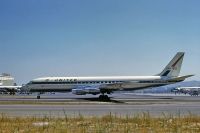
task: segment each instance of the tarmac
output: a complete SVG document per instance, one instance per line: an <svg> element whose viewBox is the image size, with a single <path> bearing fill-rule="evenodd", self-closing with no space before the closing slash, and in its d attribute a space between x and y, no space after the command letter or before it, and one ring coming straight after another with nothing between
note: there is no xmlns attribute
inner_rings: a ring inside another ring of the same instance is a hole
<svg viewBox="0 0 200 133"><path fill-rule="evenodd" d="M105 115L109 115L111 114L123 117L126 116L131 116L140 115L143 113L147 113L154 117L167 116L165 115L181 116L193 114L194 115L200 115L200 96L192 96L180 94L181 95L169 94L140 94L130 93L116 94L110 95L112 99L108 102L102 102L98 100L98 96L89 95L83 96L78 96L68 93L64 94L57 94L53 95L47 94L41 95L41 99L36 99L36 95L17 95L13 96L5 95L0 95L0 113L12 117L28 117L26 116L42 117L46 116L51 117L68 117L87 116L85 117L92 116L97 116L97 117Z"/></svg>

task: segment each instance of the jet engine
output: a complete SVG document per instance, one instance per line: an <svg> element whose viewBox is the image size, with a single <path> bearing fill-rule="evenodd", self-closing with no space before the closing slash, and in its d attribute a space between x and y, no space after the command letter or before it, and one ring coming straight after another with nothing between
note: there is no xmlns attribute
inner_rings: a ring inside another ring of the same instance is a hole
<svg viewBox="0 0 200 133"><path fill-rule="evenodd" d="M89 88L91 87L87 88L75 89L72 89L72 93L76 95L82 95L91 94L95 95L100 94L100 89L96 88Z"/></svg>

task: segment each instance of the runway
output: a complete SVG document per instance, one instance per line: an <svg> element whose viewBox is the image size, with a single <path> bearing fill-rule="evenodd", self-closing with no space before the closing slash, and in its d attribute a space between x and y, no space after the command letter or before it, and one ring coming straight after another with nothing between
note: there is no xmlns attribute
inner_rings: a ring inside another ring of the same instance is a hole
<svg viewBox="0 0 200 133"><path fill-rule="evenodd" d="M195 97L180 95L177 96L173 94L147 94L143 95L139 94L125 94L113 94L110 102L102 102L98 101L97 96L75 96L70 94L66 94L46 95L42 96L42 99L36 99L34 95L28 96L19 95L15 96L6 96L0 95L0 112L9 116L18 116L23 117L30 116L41 117L45 116L58 117L63 117L67 116L70 117L74 117L79 115L88 116L100 116L110 114L122 116L128 116L126 115L132 116L143 113L148 113L152 116L163 116L163 114L168 115L173 115L177 116L190 114L200 115L200 97L197 96Z"/></svg>

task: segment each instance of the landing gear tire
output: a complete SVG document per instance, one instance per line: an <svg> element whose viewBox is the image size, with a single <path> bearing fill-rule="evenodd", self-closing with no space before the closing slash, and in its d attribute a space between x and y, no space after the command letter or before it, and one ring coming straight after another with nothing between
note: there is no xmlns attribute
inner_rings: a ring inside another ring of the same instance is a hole
<svg viewBox="0 0 200 133"><path fill-rule="evenodd" d="M108 95L100 95L99 98L100 101L110 101L110 97L109 99Z"/></svg>
<svg viewBox="0 0 200 133"><path fill-rule="evenodd" d="M8 94L12 95L15 95L15 92L11 92Z"/></svg>
<svg viewBox="0 0 200 133"><path fill-rule="evenodd" d="M37 99L40 99L40 96L37 96Z"/></svg>

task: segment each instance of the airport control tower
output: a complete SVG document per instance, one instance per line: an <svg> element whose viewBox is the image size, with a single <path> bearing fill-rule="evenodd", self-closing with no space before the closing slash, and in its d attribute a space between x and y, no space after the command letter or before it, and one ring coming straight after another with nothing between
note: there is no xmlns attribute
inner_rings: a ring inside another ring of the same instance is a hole
<svg viewBox="0 0 200 133"><path fill-rule="evenodd" d="M14 79L10 74L4 73L0 75L0 86L11 86L15 85L14 80Z"/></svg>

